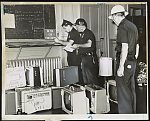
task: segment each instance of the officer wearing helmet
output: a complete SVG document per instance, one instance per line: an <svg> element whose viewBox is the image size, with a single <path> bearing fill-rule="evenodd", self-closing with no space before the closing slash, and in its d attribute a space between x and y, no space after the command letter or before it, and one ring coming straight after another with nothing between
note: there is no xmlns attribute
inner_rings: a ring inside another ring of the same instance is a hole
<svg viewBox="0 0 150 121"><path fill-rule="evenodd" d="M97 86L98 82L98 61L96 53L96 43L95 36L92 31L87 28L87 24L85 20L82 18L78 18L80 19L77 19L75 23L77 31L80 33L80 43L78 44L73 44L73 47L78 50L79 55L81 55L81 59L82 59L81 63L83 79L85 85L88 84L96 84Z"/></svg>
<svg viewBox="0 0 150 121"><path fill-rule="evenodd" d="M112 20L117 26L117 32L116 49L115 47L116 53L116 62L117 60L116 69L116 78L115 78L117 85L117 89L118 105L118 109L119 113L129 114L136 113L136 98L135 85L135 81L134 77L136 68L136 61L138 57L139 50L138 37L138 31L136 26L131 22L126 19L126 17L128 14L128 13L124 8L124 7L120 5L115 5L111 10L111 14L108 18Z"/></svg>

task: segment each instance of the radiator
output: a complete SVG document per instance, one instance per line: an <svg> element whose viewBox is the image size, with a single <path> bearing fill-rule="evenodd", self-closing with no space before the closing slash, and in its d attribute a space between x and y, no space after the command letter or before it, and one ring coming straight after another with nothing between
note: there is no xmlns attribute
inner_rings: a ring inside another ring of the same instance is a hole
<svg viewBox="0 0 150 121"><path fill-rule="evenodd" d="M24 66L25 68L29 66L40 66L42 68L43 72L43 76L44 84L52 84L53 82L53 69L57 68L61 68L62 66L62 61L60 57L50 57L48 58L40 58L26 59L10 60L8 60L6 65L7 69L9 67L15 67Z"/></svg>

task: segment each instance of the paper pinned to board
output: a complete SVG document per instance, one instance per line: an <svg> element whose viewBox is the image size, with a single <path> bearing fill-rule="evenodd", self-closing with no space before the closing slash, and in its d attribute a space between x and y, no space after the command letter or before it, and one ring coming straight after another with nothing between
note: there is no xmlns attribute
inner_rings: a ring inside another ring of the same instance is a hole
<svg viewBox="0 0 150 121"><path fill-rule="evenodd" d="M4 16L2 13L2 22L3 20L4 24L1 24L6 28L15 28L15 15L13 14L9 14L5 13Z"/></svg>
<svg viewBox="0 0 150 121"><path fill-rule="evenodd" d="M73 52L75 49L72 48L73 46L69 44L63 48L65 50L69 52Z"/></svg>

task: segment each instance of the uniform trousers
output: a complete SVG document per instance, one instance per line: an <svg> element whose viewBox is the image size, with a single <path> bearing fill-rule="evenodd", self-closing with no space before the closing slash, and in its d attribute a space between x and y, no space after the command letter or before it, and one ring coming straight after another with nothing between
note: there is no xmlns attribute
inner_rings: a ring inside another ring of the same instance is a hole
<svg viewBox="0 0 150 121"><path fill-rule="evenodd" d="M83 78L84 84L94 84L98 85L98 71L97 73L98 69L98 65L96 61L94 61L92 56L91 55L88 55L80 57L82 58L82 62L81 65Z"/></svg>
<svg viewBox="0 0 150 121"><path fill-rule="evenodd" d="M136 65L136 61L132 61L126 60L124 66L124 76L120 77L119 78L116 74L116 78L115 78L117 86L118 107L118 112L122 114L132 114L136 113L136 99L135 82L135 75ZM116 69L118 70L119 65L119 61L117 61Z"/></svg>

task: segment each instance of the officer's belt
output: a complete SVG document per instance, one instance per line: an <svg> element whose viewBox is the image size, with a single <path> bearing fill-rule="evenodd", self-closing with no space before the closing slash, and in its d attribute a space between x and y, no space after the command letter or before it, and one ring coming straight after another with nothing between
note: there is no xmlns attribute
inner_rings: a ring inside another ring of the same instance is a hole
<svg viewBox="0 0 150 121"><path fill-rule="evenodd" d="M89 52L87 53L83 53L82 56L93 56L93 52Z"/></svg>
<svg viewBox="0 0 150 121"><path fill-rule="evenodd" d="M131 61L135 61L136 60L135 55L132 55L128 54L127 56L127 60ZM116 57L119 61L120 60L120 56L121 52L117 52L119 53L116 53Z"/></svg>

